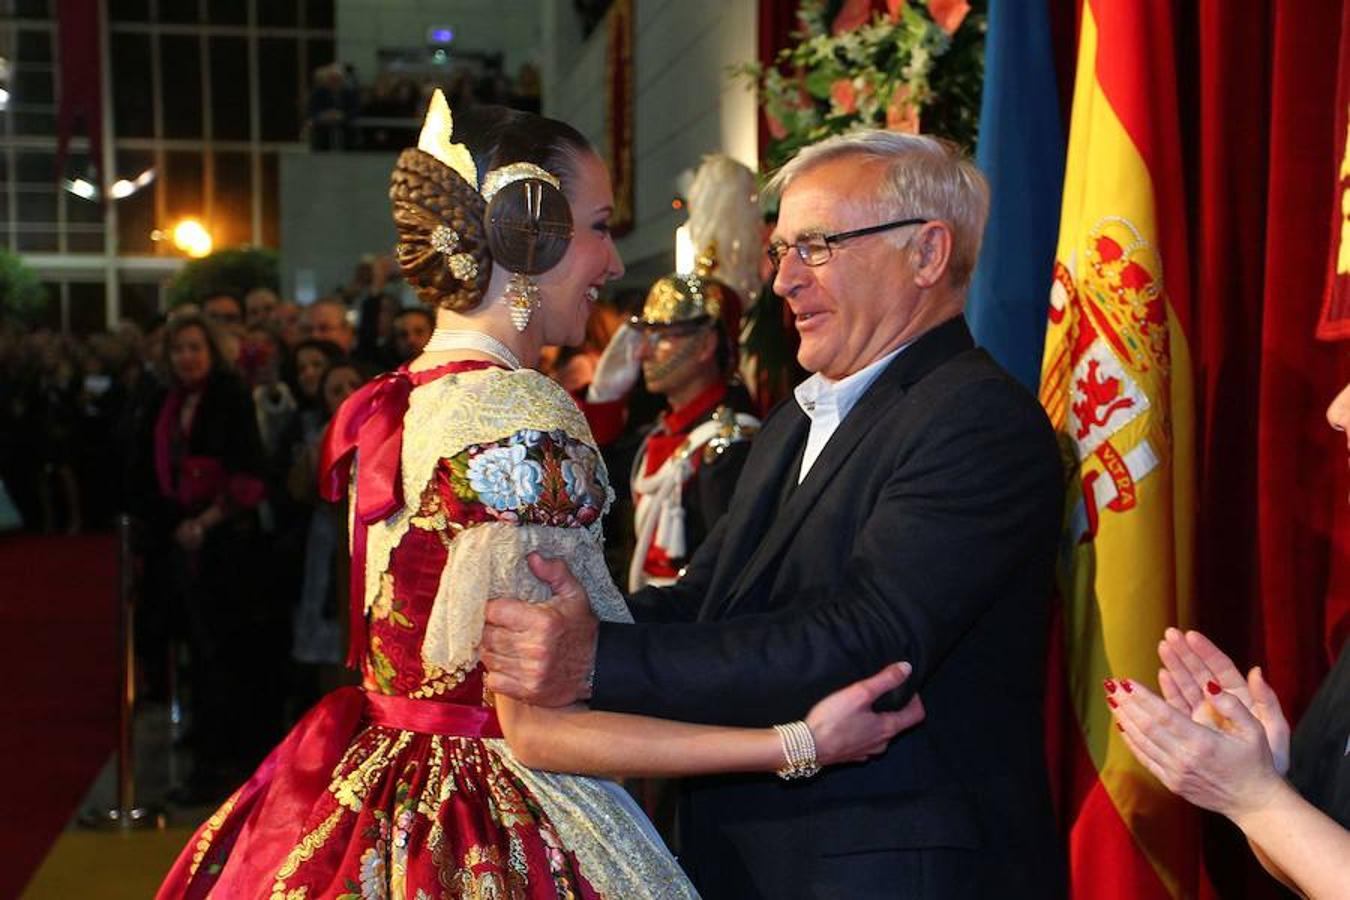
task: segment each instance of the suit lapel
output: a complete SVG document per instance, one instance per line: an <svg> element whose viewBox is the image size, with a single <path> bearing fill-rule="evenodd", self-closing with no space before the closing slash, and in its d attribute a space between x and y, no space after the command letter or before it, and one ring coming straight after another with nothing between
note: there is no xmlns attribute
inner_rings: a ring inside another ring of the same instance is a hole
<svg viewBox="0 0 1350 900"><path fill-rule="evenodd" d="M958 316L923 335L897 357L867 390L833 433L802 483L798 485L772 522L750 560L718 606L711 608L705 605L705 615L726 616L782 553L809 511L817 507L824 491L864 438L888 419L892 408L904 395L907 388L950 357L974 346L963 318ZM786 472L787 463L796 458L797 443L793 443L787 461L779 460L776 482L756 487L774 499L782 495L782 478L797 478L797 471ZM803 413L797 412L801 419L800 440L805 441L810 422Z"/></svg>

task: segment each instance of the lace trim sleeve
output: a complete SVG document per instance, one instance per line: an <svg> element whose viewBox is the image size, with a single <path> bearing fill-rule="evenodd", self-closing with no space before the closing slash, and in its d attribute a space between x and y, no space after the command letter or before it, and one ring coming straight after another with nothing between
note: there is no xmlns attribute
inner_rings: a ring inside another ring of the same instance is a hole
<svg viewBox="0 0 1350 900"><path fill-rule="evenodd" d="M465 529L451 543L428 623L422 649L422 660L450 672L477 664L486 603L489 598L517 598L527 602L541 602L548 599L550 590L530 573L525 558L532 552L564 559L587 592L596 615L606 621L633 622L623 598L607 570L599 540L586 529L491 522Z"/></svg>

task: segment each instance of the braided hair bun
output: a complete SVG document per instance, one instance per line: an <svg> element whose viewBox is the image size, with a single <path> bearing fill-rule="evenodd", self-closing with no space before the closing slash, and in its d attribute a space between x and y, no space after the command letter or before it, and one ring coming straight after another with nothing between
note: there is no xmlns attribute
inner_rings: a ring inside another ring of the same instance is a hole
<svg viewBox="0 0 1350 900"><path fill-rule="evenodd" d="M451 168L420 149L410 148L401 152L391 178L390 196L398 239L397 257L404 276L424 303L458 311L468 311L481 303L491 275L492 258L484 232L486 204L477 189Z"/></svg>

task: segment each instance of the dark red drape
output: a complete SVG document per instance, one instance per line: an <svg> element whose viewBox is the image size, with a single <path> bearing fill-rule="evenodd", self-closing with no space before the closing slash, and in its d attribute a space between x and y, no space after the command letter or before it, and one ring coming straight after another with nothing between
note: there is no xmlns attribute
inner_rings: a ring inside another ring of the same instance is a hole
<svg viewBox="0 0 1350 900"><path fill-rule="evenodd" d="M1338 449L1322 413L1340 386L1342 348L1314 339L1324 286L1335 169L1336 72L1342 5L1334 0L1294 3L1271 0L1244 4L1240 16L1224 0L1203 0L1195 9L1183 9L1178 52L1183 74L1183 122L1191 123L1186 162L1191 197L1194 316L1192 337L1197 411L1197 623L1244 666L1262 664L1292 719L1300 713L1328 668L1325 627L1335 555L1332 542L1333 517L1346 506L1344 444ZM1236 831L1215 816L1205 831L1206 867L1220 897L1276 897L1280 893L1257 866Z"/></svg>
<svg viewBox="0 0 1350 900"><path fill-rule="evenodd" d="M1300 714L1329 665L1324 648L1324 608L1328 589L1330 533L1336 507L1347 502L1331 490L1345 464L1345 450L1327 426L1322 411L1338 389L1339 361L1345 347L1314 341L1323 290L1336 165L1334 121L1341 6L1336 0L1313 2L1277 2L1274 7L1267 197L1266 263L1262 325L1258 458L1260 587L1265 659L1272 682L1292 717Z"/></svg>
<svg viewBox="0 0 1350 900"><path fill-rule="evenodd" d="M101 49L99 0L57 0L56 10L58 30L60 68L57 128L58 132L57 177L63 174L67 145L78 120L90 142L90 162L96 168L101 168Z"/></svg>
<svg viewBox="0 0 1350 900"><path fill-rule="evenodd" d="M792 34L797 28L796 13L800 0L759 0L757 26L757 60L763 67L772 65L779 51L789 46ZM761 161L771 139L766 120L761 110L757 116L758 144Z"/></svg>

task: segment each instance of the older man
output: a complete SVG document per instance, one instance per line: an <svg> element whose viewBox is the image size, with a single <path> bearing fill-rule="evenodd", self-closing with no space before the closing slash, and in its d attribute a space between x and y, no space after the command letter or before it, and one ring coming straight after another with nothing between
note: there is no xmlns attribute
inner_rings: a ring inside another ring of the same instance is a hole
<svg viewBox="0 0 1350 900"><path fill-rule="evenodd" d="M343 301L335 297L321 297L304 309L301 322L301 329L303 336L310 339L327 341L336 345L345 353L350 352L354 341L354 330L348 318L348 309Z"/></svg>
<svg viewBox="0 0 1350 900"><path fill-rule="evenodd" d="M908 691L921 690L928 720L869 763L830 769L803 783L749 774L690 780L681 817L684 858L704 897L1047 898L1062 894L1062 861L1049 802L1041 726L1048 599L1062 498L1058 455L1050 427L1035 400L973 344L961 314L985 219L988 192L980 173L937 140L885 132L864 132L830 139L802 151L775 179L781 209L769 253L778 267L773 288L787 300L801 335L799 361L814 374L763 424L727 514L675 586L641 591L631 599L639 625L596 625L562 563L534 562L560 599L552 606L494 602L483 642L491 689L548 705L588 698L595 707L705 722L765 724L799 717L816 698L897 658L914 663Z"/></svg>

